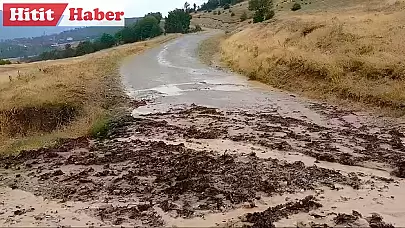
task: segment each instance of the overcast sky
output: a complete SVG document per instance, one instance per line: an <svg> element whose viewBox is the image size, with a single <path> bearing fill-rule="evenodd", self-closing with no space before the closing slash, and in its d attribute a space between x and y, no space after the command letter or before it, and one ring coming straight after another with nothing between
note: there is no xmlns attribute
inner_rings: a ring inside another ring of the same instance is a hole
<svg viewBox="0 0 405 228"><path fill-rule="evenodd" d="M94 8L107 9L115 11L123 10L124 9L126 17L139 17L144 15L149 12L161 12L165 15L167 15L167 12L176 8L182 8L186 0L0 0L0 9L2 9L2 3L4 2L11 3L20 1L25 3L52 2L68 2L70 7ZM189 0L190 5L193 5L193 3L200 5L208 0Z"/></svg>

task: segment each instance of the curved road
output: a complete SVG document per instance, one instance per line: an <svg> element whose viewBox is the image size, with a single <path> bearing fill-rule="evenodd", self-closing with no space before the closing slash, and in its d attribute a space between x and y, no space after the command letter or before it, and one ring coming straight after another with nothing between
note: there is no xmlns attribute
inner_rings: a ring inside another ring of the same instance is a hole
<svg viewBox="0 0 405 228"><path fill-rule="evenodd" d="M304 101L289 94L275 90L259 83L249 82L246 78L236 74L215 69L204 64L199 60L197 52L199 42L216 33L204 33L199 35L194 34L185 36L163 46L133 57L128 58L120 70L130 95L137 99L153 99L152 105L138 109L136 113L147 113L155 111L162 111L172 107L194 104L227 109L264 110L268 109L272 110L277 109L279 113L296 118L306 117L318 124L323 125L327 124L319 114L307 108L314 103Z"/></svg>

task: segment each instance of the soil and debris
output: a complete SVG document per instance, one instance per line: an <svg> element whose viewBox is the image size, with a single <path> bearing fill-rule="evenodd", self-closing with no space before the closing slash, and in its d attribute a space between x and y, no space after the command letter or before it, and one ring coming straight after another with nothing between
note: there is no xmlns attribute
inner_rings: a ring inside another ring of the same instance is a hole
<svg viewBox="0 0 405 228"><path fill-rule="evenodd" d="M376 126L357 128L348 124L343 127L332 127L320 126L305 120L279 116L276 111L251 113L243 111L224 112L216 109L193 105L187 108L173 109L167 112L144 115L135 118L128 116L115 123L107 138L95 140L84 138L69 140L54 148L46 148L34 151L24 151L16 156L4 156L0 158L1 175L0 183L16 191L28 192L40 197L65 204L71 202L80 202L87 206L77 211L95 219L102 226L144 226L153 227L170 225L169 220L175 220L203 218L210 214L231 212L240 209L246 210L243 221L250 227L275 227L276 222L298 214L307 214L310 218L321 219L329 218L337 226L352 224L363 217L360 213L327 215L319 214L319 209L323 207L322 194L310 195L297 200L290 200L271 206L266 210L252 212L248 210L258 210L257 206L269 198L291 194L301 194L306 192L329 191L338 193L343 188L356 191L369 188L379 190L390 184L400 184L395 176L404 177L404 163L399 162L405 152L402 143L403 137L398 129L379 128L376 135ZM393 171L393 177L370 176L361 172L346 172L318 165L321 161L325 161L351 166L365 167L364 162L373 162ZM275 151L286 154L299 154L315 159L311 165L301 161L293 161L265 155L266 151ZM365 218L371 227L392 227L376 214ZM35 214L33 208L13 210L13 216L21 216L31 211L36 221L46 220L43 214ZM18 220L10 220L1 224L18 224ZM236 147L241 145L248 149L241 151ZM323 224L311 221L314 227Z"/></svg>

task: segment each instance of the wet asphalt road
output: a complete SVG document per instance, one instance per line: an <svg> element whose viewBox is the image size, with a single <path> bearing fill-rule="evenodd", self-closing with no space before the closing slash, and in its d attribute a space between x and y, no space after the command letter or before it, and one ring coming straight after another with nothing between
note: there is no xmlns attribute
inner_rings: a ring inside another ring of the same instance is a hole
<svg viewBox="0 0 405 228"><path fill-rule="evenodd" d="M246 77L231 72L227 72L207 66L199 60L197 51L200 42L217 33L215 32L208 33L187 35L139 55L128 58L121 67L121 73L128 92L133 98L140 100L144 99L152 101L150 105L137 109L134 113L146 114L166 110L170 108L194 104L228 110L259 110L263 111L276 109L280 114L295 118L304 118L320 125L328 125L320 115L308 108L311 103L284 92L279 91L260 83L248 81Z"/></svg>

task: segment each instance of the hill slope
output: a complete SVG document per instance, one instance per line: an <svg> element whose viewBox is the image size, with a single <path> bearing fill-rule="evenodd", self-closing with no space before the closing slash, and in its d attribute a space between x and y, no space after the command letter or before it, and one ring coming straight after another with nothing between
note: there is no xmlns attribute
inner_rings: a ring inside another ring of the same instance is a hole
<svg viewBox="0 0 405 228"><path fill-rule="evenodd" d="M367 1L327 0L321 1L306 0L300 1L303 9L293 12L289 9L292 2L275 4L276 12L276 18L263 23L247 25L237 24L240 29L222 43L221 51L223 60L229 67L246 75L253 79L259 80L279 88L303 93L312 97L337 101L353 102L357 105L366 104L405 112L405 58L403 54L405 50L405 46L402 40L405 35L405 2L397 0L379 1ZM202 15L207 16L207 12Z"/></svg>

